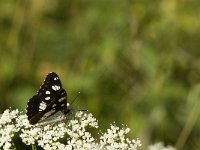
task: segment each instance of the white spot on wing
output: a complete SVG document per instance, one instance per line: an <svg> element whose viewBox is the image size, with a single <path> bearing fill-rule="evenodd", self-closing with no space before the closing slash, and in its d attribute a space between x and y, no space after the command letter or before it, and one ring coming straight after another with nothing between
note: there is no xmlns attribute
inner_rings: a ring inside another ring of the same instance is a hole
<svg viewBox="0 0 200 150"><path fill-rule="evenodd" d="M60 86L57 86L57 90L61 89L60 88Z"/></svg>
<svg viewBox="0 0 200 150"><path fill-rule="evenodd" d="M55 92L57 90L55 86L56 85L52 86L52 88Z"/></svg>
<svg viewBox="0 0 200 150"><path fill-rule="evenodd" d="M39 109L39 111L41 111L45 110L47 106L45 102L42 101L40 104Z"/></svg>
<svg viewBox="0 0 200 150"><path fill-rule="evenodd" d="M51 97L46 97L45 100L49 100L50 98Z"/></svg>
<svg viewBox="0 0 200 150"><path fill-rule="evenodd" d="M44 93L49 94L50 94L50 91L47 91Z"/></svg>
<svg viewBox="0 0 200 150"><path fill-rule="evenodd" d="M64 97L63 97L58 100L60 102L61 102L66 98Z"/></svg>
<svg viewBox="0 0 200 150"><path fill-rule="evenodd" d="M55 92L56 91L60 89L60 86L54 85L53 84L52 88Z"/></svg>
<svg viewBox="0 0 200 150"><path fill-rule="evenodd" d="M54 77L54 80L58 80L58 77Z"/></svg>
<svg viewBox="0 0 200 150"><path fill-rule="evenodd" d="M55 107L56 105L57 104L53 104L52 107Z"/></svg>

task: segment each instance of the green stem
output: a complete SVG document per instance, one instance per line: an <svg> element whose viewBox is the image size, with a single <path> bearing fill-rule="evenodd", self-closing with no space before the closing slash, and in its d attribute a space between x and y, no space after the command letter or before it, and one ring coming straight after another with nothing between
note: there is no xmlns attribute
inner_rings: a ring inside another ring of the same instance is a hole
<svg viewBox="0 0 200 150"><path fill-rule="evenodd" d="M32 150L37 150L36 145L37 144L32 144Z"/></svg>

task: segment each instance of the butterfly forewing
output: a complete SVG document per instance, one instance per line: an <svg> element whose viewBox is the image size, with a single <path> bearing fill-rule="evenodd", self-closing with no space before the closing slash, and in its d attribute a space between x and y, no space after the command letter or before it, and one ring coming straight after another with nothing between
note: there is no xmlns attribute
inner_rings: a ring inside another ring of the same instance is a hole
<svg viewBox="0 0 200 150"><path fill-rule="evenodd" d="M66 107L67 99L67 95L66 91L62 88L62 85L60 80L57 74L53 72L52 72L48 74L39 90L36 95L35 95L29 100L27 110L27 114L30 124L35 124L39 122L43 121L53 115L59 111L65 111L67 106Z"/></svg>

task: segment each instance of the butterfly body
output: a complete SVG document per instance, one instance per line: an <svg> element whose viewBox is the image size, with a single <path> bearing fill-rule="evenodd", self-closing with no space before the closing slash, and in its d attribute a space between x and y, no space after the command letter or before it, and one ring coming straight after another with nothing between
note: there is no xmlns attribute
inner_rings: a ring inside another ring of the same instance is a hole
<svg viewBox="0 0 200 150"><path fill-rule="evenodd" d="M29 122L29 123L33 125L37 123L43 122L46 120L50 120L50 117L54 116L56 114L60 114L58 113L64 114L68 114L66 113L70 111L67 107L67 95L66 91L62 88L62 85L60 80L58 76L55 72L50 72L46 77L44 81L36 95L35 95L29 100L27 110L27 114Z"/></svg>

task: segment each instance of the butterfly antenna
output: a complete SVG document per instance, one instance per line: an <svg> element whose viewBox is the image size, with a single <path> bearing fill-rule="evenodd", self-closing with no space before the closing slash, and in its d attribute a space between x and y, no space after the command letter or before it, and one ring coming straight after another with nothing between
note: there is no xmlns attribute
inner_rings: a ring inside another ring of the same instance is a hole
<svg viewBox="0 0 200 150"><path fill-rule="evenodd" d="M78 111L89 111L85 109L70 109L70 111L75 111L73 110Z"/></svg>
<svg viewBox="0 0 200 150"><path fill-rule="evenodd" d="M77 110L80 111L89 111L87 110L83 109L81 110Z"/></svg>
<svg viewBox="0 0 200 150"><path fill-rule="evenodd" d="M78 93L74 98L70 105L74 105L73 104L78 97L80 96L80 92L78 92Z"/></svg>
<svg viewBox="0 0 200 150"><path fill-rule="evenodd" d="M76 99L80 96L80 92L78 92L78 93L74 98L71 104L70 105L72 106ZM79 110L76 111L87 111L89 110L81 109ZM70 109L73 110L77 110L75 109Z"/></svg>

